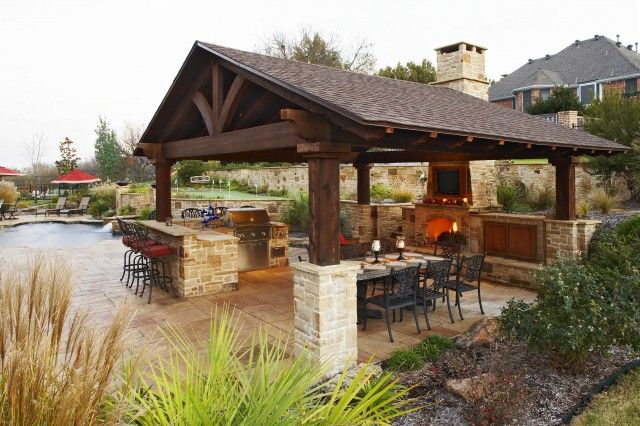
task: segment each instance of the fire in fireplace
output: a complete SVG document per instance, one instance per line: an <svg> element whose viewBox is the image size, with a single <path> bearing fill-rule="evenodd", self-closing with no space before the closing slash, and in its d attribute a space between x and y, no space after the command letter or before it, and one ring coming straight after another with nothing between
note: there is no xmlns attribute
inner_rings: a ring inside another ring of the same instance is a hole
<svg viewBox="0 0 640 426"><path fill-rule="evenodd" d="M458 232L458 226L457 222L449 218L443 217L433 217L435 218L428 219L426 223L426 234L431 241L435 241L441 239L441 237L454 233Z"/></svg>

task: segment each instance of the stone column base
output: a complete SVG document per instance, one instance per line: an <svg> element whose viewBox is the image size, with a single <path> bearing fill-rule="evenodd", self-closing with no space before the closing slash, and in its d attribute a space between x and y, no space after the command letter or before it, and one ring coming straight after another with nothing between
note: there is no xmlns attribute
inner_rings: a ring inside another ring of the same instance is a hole
<svg viewBox="0 0 640 426"><path fill-rule="evenodd" d="M359 268L358 262L341 262L341 264L323 267L306 262L293 264L294 274L294 346L296 355L306 354L315 360L326 365L328 377L339 372L346 366L353 366L357 361L357 326L356 273Z"/></svg>

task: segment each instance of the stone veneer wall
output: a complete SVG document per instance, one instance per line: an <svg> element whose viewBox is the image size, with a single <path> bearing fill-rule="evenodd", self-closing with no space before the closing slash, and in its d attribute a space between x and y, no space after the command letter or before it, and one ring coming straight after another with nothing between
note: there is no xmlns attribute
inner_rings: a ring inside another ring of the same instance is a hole
<svg viewBox="0 0 640 426"><path fill-rule="evenodd" d="M368 242L380 237L388 237L393 233L402 231L402 214L403 208L412 206L408 203L359 205L353 201L347 200L341 200L341 210L347 215L350 228L347 232L351 238L356 238L363 242Z"/></svg>
<svg viewBox="0 0 640 426"><path fill-rule="evenodd" d="M170 268L174 280L173 285L180 297L189 297L237 290L238 282L238 238L222 234L173 236L149 228L149 234L152 238L156 238L162 242L176 248L177 254L168 257L164 260Z"/></svg>
<svg viewBox="0 0 640 426"><path fill-rule="evenodd" d="M593 234L601 222L596 220L581 220L569 221L551 220L549 219L545 221L546 225L546 260L547 264L552 262L556 259L566 257L570 258L587 255L589 243Z"/></svg>
<svg viewBox="0 0 640 426"><path fill-rule="evenodd" d="M307 354L320 363L327 363L327 377L339 372L346 366L357 362L358 351L357 346L357 299L356 272L360 267L357 262L343 262L337 265L323 267L304 262L292 264L294 272L294 350L296 355Z"/></svg>

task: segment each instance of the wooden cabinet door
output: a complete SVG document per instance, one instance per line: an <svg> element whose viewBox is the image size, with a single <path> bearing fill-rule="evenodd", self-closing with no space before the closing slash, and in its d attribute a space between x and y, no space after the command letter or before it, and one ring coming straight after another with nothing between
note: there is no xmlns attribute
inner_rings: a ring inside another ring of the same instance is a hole
<svg viewBox="0 0 640 426"><path fill-rule="evenodd" d="M484 222L484 247L487 254L532 261L536 261L537 249L536 245L537 233L536 226L491 222Z"/></svg>

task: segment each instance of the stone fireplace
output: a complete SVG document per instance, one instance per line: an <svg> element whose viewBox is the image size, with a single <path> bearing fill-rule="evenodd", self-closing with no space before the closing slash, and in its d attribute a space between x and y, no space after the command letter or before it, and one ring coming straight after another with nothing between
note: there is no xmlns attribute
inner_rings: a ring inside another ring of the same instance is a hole
<svg viewBox="0 0 640 426"><path fill-rule="evenodd" d="M464 236L468 241L470 225L469 224L469 206L435 204L425 203L416 203L413 217L414 221L414 239L417 234L421 234L432 241L457 233Z"/></svg>

